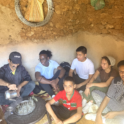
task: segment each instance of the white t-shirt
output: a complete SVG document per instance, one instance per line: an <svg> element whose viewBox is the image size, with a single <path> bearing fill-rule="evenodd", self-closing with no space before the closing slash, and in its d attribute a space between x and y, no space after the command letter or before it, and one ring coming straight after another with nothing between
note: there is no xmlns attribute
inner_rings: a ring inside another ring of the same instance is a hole
<svg viewBox="0 0 124 124"><path fill-rule="evenodd" d="M54 75L54 69L58 69L56 68L60 65L55 61L51 60L49 62L49 66L48 67L44 66L40 63L35 67L35 72L40 72L41 76L43 76L47 79L51 79Z"/></svg>
<svg viewBox="0 0 124 124"><path fill-rule="evenodd" d="M80 78L84 79L88 79L90 77L88 76L94 74L95 70L94 69L94 65L92 61L90 59L86 58L87 59L83 62L79 61L78 60L77 58L73 60L71 67L72 70L76 70L76 72Z"/></svg>

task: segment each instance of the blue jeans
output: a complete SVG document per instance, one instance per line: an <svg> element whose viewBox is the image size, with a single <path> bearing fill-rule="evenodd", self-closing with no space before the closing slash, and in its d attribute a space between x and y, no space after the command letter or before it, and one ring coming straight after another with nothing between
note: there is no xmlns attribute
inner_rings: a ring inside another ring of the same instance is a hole
<svg viewBox="0 0 124 124"><path fill-rule="evenodd" d="M20 92L20 96L23 97L27 96L32 92L35 87L35 83L32 81L28 82L25 86L23 86ZM0 94L0 105L10 105L13 101L6 99L5 98L5 92L1 93Z"/></svg>

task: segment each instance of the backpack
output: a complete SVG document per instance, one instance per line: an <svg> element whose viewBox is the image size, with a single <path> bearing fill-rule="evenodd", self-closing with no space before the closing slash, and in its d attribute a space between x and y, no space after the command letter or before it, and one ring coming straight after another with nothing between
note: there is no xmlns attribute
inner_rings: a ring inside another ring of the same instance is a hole
<svg viewBox="0 0 124 124"><path fill-rule="evenodd" d="M67 71L65 72L69 72L71 65L67 62L63 62L59 65L62 67Z"/></svg>
<svg viewBox="0 0 124 124"><path fill-rule="evenodd" d="M94 10L98 10L104 8L105 4L105 1L103 0L91 0L91 5L96 9Z"/></svg>

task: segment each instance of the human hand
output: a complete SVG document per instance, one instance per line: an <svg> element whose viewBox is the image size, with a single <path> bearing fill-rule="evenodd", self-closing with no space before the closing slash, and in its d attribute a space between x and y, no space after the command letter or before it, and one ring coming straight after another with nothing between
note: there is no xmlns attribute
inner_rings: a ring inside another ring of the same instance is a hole
<svg viewBox="0 0 124 124"><path fill-rule="evenodd" d="M63 124L67 124L69 123L65 120L64 122L63 120Z"/></svg>
<svg viewBox="0 0 124 124"><path fill-rule="evenodd" d="M17 94L18 98L20 96L20 92L22 87L20 84L18 87Z"/></svg>
<svg viewBox="0 0 124 124"><path fill-rule="evenodd" d="M10 89L8 90L17 90L18 88L17 89L16 84L8 84L8 86L6 86Z"/></svg>
<svg viewBox="0 0 124 124"><path fill-rule="evenodd" d="M102 117L101 115L97 115L96 118L95 123L98 124L103 124Z"/></svg>
<svg viewBox="0 0 124 124"><path fill-rule="evenodd" d="M60 91L59 86L58 88L58 84L55 90L57 93Z"/></svg>
<svg viewBox="0 0 124 124"><path fill-rule="evenodd" d="M84 92L87 97L90 95L90 89L88 88L86 88Z"/></svg>
<svg viewBox="0 0 124 124"><path fill-rule="evenodd" d="M111 112L107 113L104 117L108 119L110 119L114 118L117 114L117 112Z"/></svg>
<svg viewBox="0 0 124 124"><path fill-rule="evenodd" d="M54 89L57 90L57 87L59 86L57 86L59 79L55 79L49 82L51 83L51 84Z"/></svg>
<svg viewBox="0 0 124 124"><path fill-rule="evenodd" d="M76 83L74 89L77 89L77 85Z"/></svg>
<svg viewBox="0 0 124 124"><path fill-rule="evenodd" d="M58 84L59 80L57 77L56 79L55 79L49 82L56 84L54 85L57 85Z"/></svg>
<svg viewBox="0 0 124 124"><path fill-rule="evenodd" d="M58 119L54 122L57 124L63 124L63 122L59 119Z"/></svg>

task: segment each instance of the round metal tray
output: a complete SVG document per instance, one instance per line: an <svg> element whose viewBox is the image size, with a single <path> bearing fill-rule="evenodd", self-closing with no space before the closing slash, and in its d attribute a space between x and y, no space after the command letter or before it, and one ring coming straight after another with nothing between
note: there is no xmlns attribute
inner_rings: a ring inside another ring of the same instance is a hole
<svg viewBox="0 0 124 124"><path fill-rule="evenodd" d="M36 106L35 101L34 103L34 107L32 107L32 109L28 112L25 114L18 114L17 109L17 107L23 105L21 104L25 104L30 100L26 100L22 101L16 108L15 107L14 114L19 115L27 115L33 112Z"/></svg>
<svg viewBox="0 0 124 124"><path fill-rule="evenodd" d="M7 124L36 124L37 122L43 118L46 113L46 109L45 105L46 103L42 98L38 97L36 97L38 100L38 102L35 102L36 106L36 107L33 112L27 115L20 115L22 116L14 114L13 114L9 116L6 120ZM30 99L28 98L30 97L26 97L22 99L27 100Z"/></svg>

